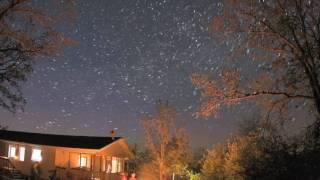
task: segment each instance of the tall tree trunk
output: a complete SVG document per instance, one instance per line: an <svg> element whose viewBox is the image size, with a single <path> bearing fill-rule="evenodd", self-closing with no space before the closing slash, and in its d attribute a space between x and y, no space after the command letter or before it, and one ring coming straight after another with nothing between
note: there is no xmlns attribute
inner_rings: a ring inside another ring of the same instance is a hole
<svg viewBox="0 0 320 180"><path fill-rule="evenodd" d="M320 86L319 81L317 75L318 74L314 72L309 75L309 80L312 91L313 97L314 95L314 100L315 106L317 113L317 120L320 120Z"/></svg>
<svg viewBox="0 0 320 180"><path fill-rule="evenodd" d="M160 164L159 171L159 179L161 180L165 180L164 175L164 171L163 173L164 169L162 161Z"/></svg>
<svg viewBox="0 0 320 180"><path fill-rule="evenodd" d="M312 145L315 146L316 149L319 144L318 142L320 138L320 86L317 73L316 73L314 69L312 73L307 73L309 80L310 85L314 99L314 104L317 112L316 113L316 119L314 123L313 123L311 127L311 131L312 143L313 141Z"/></svg>

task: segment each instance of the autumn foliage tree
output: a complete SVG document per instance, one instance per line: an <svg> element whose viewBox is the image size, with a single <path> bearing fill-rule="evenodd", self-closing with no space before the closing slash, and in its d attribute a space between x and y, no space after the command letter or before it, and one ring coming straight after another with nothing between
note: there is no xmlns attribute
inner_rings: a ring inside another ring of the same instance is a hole
<svg viewBox="0 0 320 180"><path fill-rule="evenodd" d="M216 40L226 44L230 49L231 53L230 60L245 59L251 60L258 64L257 70L247 74L247 76L240 76L245 73L239 69L234 69L227 68L223 70L218 78L214 79L207 75L199 73L192 74L192 81L195 86L201 90L203 98L203 102L199 112L200 115L207 117L218 111L221 106L238 104L243 101L249 100L253 100L264 107L266 120L276 114L283 114L287 117L286 111L290 103L298 106L308 104L312 105L313 114L318 118L320 113L320 87L319 78L320 56L320 1L316 0L268 0L264 1L238 0L225 0L218 16L213 17L209 25L209 30Z"/></svg>
<svg viewBox="0 0 320 180"><path fill-rule="evenodd" d="M68 7L72 7L71 1L67 1L55 3L56 7L52 9L56 9L50 13L40 6L34 4L34 2L30 0L2 0L0 3L0 106L5 109L11 112L15 112L18 109L22 109L25 103L25 99L23 98L20 86L21 82L26 80L28 75L33 69L33 65L35 58L43 56L54 55L61 51L64 46L72 44L74 42L61 33L56 30L56 27L62 19L62 15L70 18L75 17L73 11Z"/></svg>
<svg viewBox="0 0 320 180"><path fill-rule="evenodd" d="M273 131L273 133L267 135L261 131L262 127L254 122L257 126L253 127L250 121L246 121L240 129L240 131L227 139L225 143L215 145L205 154L202 165L202 169L203 179L211 180L212 179L319 179L320 175L319 170L319 151L309 151L301 137L285 137L278 131Z"/></svg>
<svg viewBox="0 0 320 180"><path fill-rule="evenodd" d="M254 102L261 107L264 114L263 119L267 123L262 123L259 131L255 131L245 134L239 134L230 138L225 144L215 147L207 152L202 170L206 178L228 179L318 179L320 176L318 171L319 167L320 135L320 86L319 82L320 48L320 1L314 0L268 0L262 1L240 0L224 0L218 16L213 17L209 25L209 31L216 39L230 48L230 55L226 60L231 62L247 60L256 65L256 69L226 68L219 72L218 78L213 78L206 74L194 73L191 78L194 85L201 90L202 102L199 112L199 116L208 117L218 112L221 107L235 105L245 101ZM316 117L314 123L297 137L287 137L284 132L279 133L277 127L269 123L271 118L278 120L286 119L290 117L289 111L296 107L303 107ZM270 128L268 134L264 131L266 127Z"/></svg>
<svg viewBox="0 0 320 180"><path fill-rule="evenodd" d="M161 180L167 179L170 174L175 173L177 174L184 169L185 160L187 151L187 145L186 136L182 128L177 128L176 124L177 118L177 114L175 108L164 103L158 102L156 106L156 111L154 115L146 117L143 121L143 127L145 131L145 137L146 141L145 146L150 158L150 162L148 162L148 168L150 168L158 173L157 178Z"/></svg>

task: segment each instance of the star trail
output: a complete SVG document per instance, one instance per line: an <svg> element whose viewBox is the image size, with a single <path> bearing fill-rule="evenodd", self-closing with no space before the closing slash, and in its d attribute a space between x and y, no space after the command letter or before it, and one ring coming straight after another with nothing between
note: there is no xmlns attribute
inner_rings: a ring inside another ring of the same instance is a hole
<svg viewBox="0 0 320 180"><path fill-rule="evenodd" d="M190 80L191 73L199 71L214 74L222 67L224 57L228 50L215 42L208 32L208 21L219 12L220 2L215 0L203 0L199 1L189 0L98 0L90 1L80 0L75 2L75 8L78 14L76 20L69 26L58 27L65 35L74 39L77 43L64 49L59 56L40 58L36 60L34 71L26 82L22 84L24 95L27 101L24 111L14 114L1 110L1 124L6 125L11 129L32 132L41 132L61 134L94 135L109 135L110 129L115 129L117 134L126 137L129 142L139 142L143 136L141 129L140 119L145 115L153 112L155 102L159 99L168 101L176 107L180 116L179 123L186 127L192 145L205 146L220 141L233 131L236 126L232 113L240 111L251 111L240 109L223 109L220 117L214 117L207 120L197 119L193 116L199 106L200 98L199 92L192 84Z"/></svg>

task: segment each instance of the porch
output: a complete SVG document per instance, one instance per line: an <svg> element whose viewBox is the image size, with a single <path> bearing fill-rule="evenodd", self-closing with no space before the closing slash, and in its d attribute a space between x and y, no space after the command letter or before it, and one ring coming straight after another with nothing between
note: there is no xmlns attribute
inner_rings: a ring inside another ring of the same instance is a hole
<svg viewBox="0 0 320 180"><path fill-rule="evenodd" d="M96 172L90 171L82 169L78 169L74 168L73 169L57 168L56 171L56 178L62 180L119 180L120 178L119 174L118 173L114 173Z"/></svg>
<svg viewBox="0 0 320 180"><path fill-rule="evenodd" d="M0 157L0 179L5 180L23 180L27 179L27 176L24 175L17 169L15 167L11 162L9 158L1 156Z"/></svg>
<svg viewBox="0 0 320 180"><path fill-rule="evenodd" d="M57 150L56 152L55 165L56 169L51 172L56 177L62 179L60 180L66 179L70 180L74 179L81 180L93 179L98 180L116 180L120 179L119 173L123 172L126 173L130 172L130 168L129 159L121 157L105 155L98 155L95 153L85 153L73 152L61 151Z"/></svg>

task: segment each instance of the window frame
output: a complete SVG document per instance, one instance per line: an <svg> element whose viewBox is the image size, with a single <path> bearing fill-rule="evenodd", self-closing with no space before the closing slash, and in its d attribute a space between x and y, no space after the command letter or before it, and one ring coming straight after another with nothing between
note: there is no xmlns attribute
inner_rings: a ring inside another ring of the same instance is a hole
<svg viewBox="0 0 320 180"><path fill-rule="evenodd" d="M123 165L122 158L113 156L111 158L111 169L110 173L119 173L123 171L122 166L123 168Z"/></svg>
<svg viewBox="0 0 320 180"><path fill-rule="evenodd" d="M42 149L37 147L33 147L35 148L32 148L31 159L30 157L31 161L36 162L41 162L43 160L42 155ZM34 157L35 156L34 153L36 151L40 151L40 158L39 159Z"/></svg>
<svg viewBox="0 0 320 180"><path fill-rule="evenodd" d="M25 146L19 146L19 158L18 156L19 161L24 161L25 160L26 148ZM22 153L23 151L23 155Z"/></svg>
<svg viewBox="0 0 320 180"><path fill-rule="evenodd" d="M87 157L83 156L82 157L80 153L80 158L79 167L82 168L87 168ZM83 163L82 159L83 161L83 158L85 163Z"/></svg>
<svg viewBox="0 0 320 180"><path fill-rule="evenodd" d="M17 157L17 145L9 144L8 149L8 158L12 158L16 159ZM14 155L12 155L13 153L12 152L12 148L14 148Z"/></svg>

